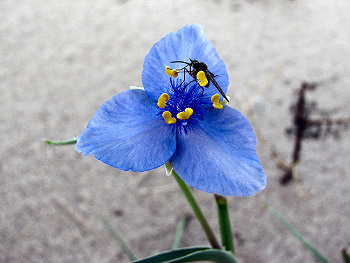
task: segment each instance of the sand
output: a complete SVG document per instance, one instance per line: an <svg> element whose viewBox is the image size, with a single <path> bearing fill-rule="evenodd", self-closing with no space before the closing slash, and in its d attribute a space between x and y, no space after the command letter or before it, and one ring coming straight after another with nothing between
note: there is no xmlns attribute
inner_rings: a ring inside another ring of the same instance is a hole
<svg viewBox="0 0 350 263"><path fill-rule="evenodd" d="M192 212L172 177L166 177L163 168L143 173L123 172L112 168L90 157L85 157L75 151L73 146L48 146L41 139L67 139L79 134L101 104L117 93L128 89L130 85L140 86L143 59L153 44L166 34L192 22L200 23L226 63L230 77L231 106L245 113L250 109L249 119L258 133L258 154L268 176L268 188L252 197L246 198L229 197L232 227L236 237L237 258L242 262L315 262L314 258L280 223L277 219L263 209L263 204L268 203L278 210L313 244L332 262L341 262L340 249L350 245L350 191L349 161L350 151L349 130L341 130L339 138L329 136L320 140L304 141L301 161L297 170L301 182L282 187L278 182L282 173L271 157L268 145L273 145L284 160L290 160L294 140L285 134L285 129L293 124L289 108L296 99L297 91L302 81L319 83L316 90L307 94L307 99L317 101L320 111L314 113L316 117L346 117L350 115L350 2L345 0L303 1L273 0L249 1L132 1L122 0L84 1L2 0L0 6L0 262L128 262L128 259L101 223L100 217L105 218L127 242L139 259L170 248L179 216ZM218 233L215 203L212 195L194 189L195 195L214 230ZM197 221L192 219L184 235L182 246L209 245Z"/></svg>

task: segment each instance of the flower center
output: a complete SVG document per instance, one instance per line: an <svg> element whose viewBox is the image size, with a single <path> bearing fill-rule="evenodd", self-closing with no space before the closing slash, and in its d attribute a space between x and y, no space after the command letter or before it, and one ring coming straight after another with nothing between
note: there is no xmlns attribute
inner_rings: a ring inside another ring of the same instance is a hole
<svg viewBox="0 0 350 263"><path fill-rule="evenodd" d="M219 102L219 94L214 95L211 99L203 95L203 93L199 83L195 82L190 82L188 83L180 79L176 79L170 78L170 84L167 89L167 93L163 93L158 99L157 105L161 109L160 114L164 119L167 124L172 125L180 132L187 132L188 129L192 129L200 120L202 120L207 110L214 108L219 109L223 107Z"/></svg>

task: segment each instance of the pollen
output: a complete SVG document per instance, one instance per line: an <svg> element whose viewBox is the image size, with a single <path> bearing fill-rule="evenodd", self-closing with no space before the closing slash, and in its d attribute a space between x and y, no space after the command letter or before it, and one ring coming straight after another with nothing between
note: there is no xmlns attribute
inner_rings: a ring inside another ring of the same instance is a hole
<svg viewBox="0 0 350 263"><path fill-rule="evenodd" d="M165 108L165 104L169 99L169 95L166 93L164 93L159 97L157 105L159 106L159 108L163 109Z"/></svg>
<svg viewBox="0 0 350 263"><path fill-rule="evenodd" d="M222 106L224 105L220 104L219 99L220 95L218 94L216 94L212 96L211 100L213 103L213 107L217 109L221 109L224 107Z"/></svg>
<svg viewBox="0 0 350 263"><path fill-rule="evenodd" d="M176 123L176 119L172 117L171 113L168 111L164 111L162 115L164 119L167 124L174 124Z"/></svg>
<svg viewBox="0 0 350 263"><path fill-rule="evenodd" d="M196 74L198 75L196 76L199 81L199 85L202 87L204 87L208 85L208 81L206 76L204 72L205 71L200 71Z"/></svg>
<svg viewBox="0 0 350 263"><path fill-rule="evenodd" d="M177 118L181 120L185 120L190 118L190 117L193 113L193 109L191 108L186 108L184 112L181 112L177 114Z"/></svg>
<svg viewBox="0 0 350 263"><path fill-rule="evenodd" d="M168 66L166 66L166 72L168 75L176 78L178 75L178 71L176 69L172 69Z"/></svg>

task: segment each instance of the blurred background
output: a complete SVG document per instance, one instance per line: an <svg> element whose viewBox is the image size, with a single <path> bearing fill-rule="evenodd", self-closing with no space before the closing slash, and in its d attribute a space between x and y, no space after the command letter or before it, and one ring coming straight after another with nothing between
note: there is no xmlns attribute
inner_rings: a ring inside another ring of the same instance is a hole
<svg viewBox="0 0 350 263"><path fill-rule="evenodd" d="M315 262L314 257L270 214L262 207L265 202L280 211L330 262L341 262L341 249L350 245L350 184L349 163L350 149L349 130L344 127L333 127L330 135L303 141L300 161L296 171L299 179L283 186L279 182L285 172L278 167L271 153L276 152L283 161L290 162L294 144L294 137L286 134L286 128L293 126L293 113L289 110L298 98L298 91L302 82L315 83L317 87L306 94L308 101L313 101L311 117L336 119L350 117L350 2L346 0L331 1L269 0L142 1L122 0L76 1L27 0L0 0L0 262L129 262L127 258L103 225L99 217L104 217L125 240L139 258L170 249L175 229L180 215L192 212L173 178L165 176L164 167L146 173L133 173L116 170L90 157L85 157L75 151L73 146L51 146L43 143L42 139L66 139L77 136L85 127L99 106L114 95L135 86L142 86L141 75L143 60L153 44L169 32L177 30L186 24L196 22L201 24L227 66L230 82L228 94L231 98L230 106L242 111L252 123L258 135L258 154L268 177L268 188L252 197L246 198L229 197L232 226L235 237L237 256L241 262ZM188 224L181 246L209 245L198 222L194 218ZM214 229L219 234L213 195L194 190L195 195Z"/></svg>

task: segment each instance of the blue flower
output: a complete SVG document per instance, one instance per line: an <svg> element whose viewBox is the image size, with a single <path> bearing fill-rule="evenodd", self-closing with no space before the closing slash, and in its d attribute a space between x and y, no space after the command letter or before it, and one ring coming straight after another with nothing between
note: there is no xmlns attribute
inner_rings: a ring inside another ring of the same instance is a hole
<svg viewBox="0 0 350 263"><path fill-rule="evenodd" d="M256 154L256 137L248 120L236 110L218 102L222 96L214 84L215 80L225 95L229 82L225 64L218 55L214 47L207 39L201 26L197 24L189 24L174 33L169 33L152 47L144 62L142 76L144 89L133 89L117 94L99 108L85 130L78 137L76 150L85 155L93 154L97 159L111 166L122 170L147 171L161 166L169 161L173 168L186 183L195 188L210 193L216 193L221 195L250 196L266 187L266 176ZM203 62L207 67L196 71L191 61Z"/></svg>

